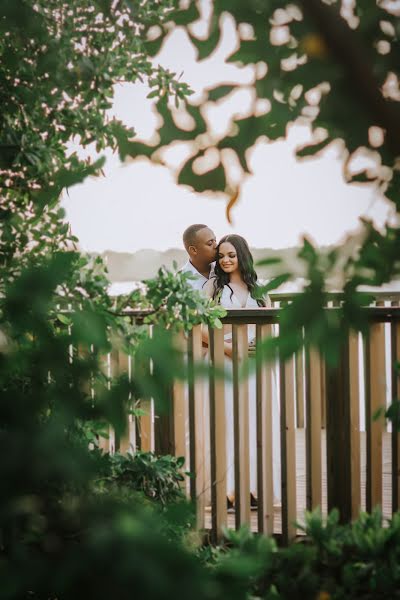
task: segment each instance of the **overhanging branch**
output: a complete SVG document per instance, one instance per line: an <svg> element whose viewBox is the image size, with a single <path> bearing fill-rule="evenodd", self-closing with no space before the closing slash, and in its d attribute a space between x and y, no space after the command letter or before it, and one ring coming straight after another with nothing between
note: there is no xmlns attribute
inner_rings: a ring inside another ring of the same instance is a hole
<svg viewBox="0 0 400 600"><path fill-rule="evenodd" d="M368 49L363 44L358 33L352 30L334 7L328 5L318 0L301 0L305 12L315 23L320 33L331 53L342 67L347 76L349 87L360 103L367 109L371 116L373 125L378 125L386 131L385 142L396 159L400 154L400 106L384 98L373 71Z"/></svg>

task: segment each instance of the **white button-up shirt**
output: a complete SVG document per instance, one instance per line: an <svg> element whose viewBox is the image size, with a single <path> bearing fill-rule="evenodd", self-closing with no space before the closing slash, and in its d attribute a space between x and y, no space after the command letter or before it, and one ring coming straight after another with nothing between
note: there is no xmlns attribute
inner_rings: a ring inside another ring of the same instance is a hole
<svg viewBox="0 0 400 600"><path fill-rule="evenodd" d="M196 277L192 279L188 279L188 283L190 284L192 288L197 290L202 291L204 285L209 279L203 275L194 267L189 260L180 270L182 272L189 272ZM214 274L214 269L215 263L210 264L210 273L209 278L211 278Z"/></svg>

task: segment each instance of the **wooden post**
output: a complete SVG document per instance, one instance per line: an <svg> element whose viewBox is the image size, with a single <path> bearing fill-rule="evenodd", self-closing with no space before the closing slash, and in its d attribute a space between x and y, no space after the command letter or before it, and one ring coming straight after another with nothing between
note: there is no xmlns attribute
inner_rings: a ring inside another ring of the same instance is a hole
<svg viewBox="0 0 400 600"><path fill-rule="evenodd" d="M361 469L360 446L360 369L359 336L358 332L351 331L349 335L349 363L350 379L349 383L350 387L350 454L351 462L350 466L351 472L351 513L352 519L356 519L359 514L361 506Z"/></svg>
<svg viewBox="0 0 400 600"><path fill-rule="evenodd" d="M215 369L224 369L224 334L223 329L209 329L210 355L210 443L211 465L211 477L212 485L211 489L212 509L212 536L214 543L222 539L222 528L227 525L227 521L226 456L226 421L224 387L224 379L215 375Z"/></svg>
<svg viewBox="0 0 400 600"><path fill-rule="evenodd" d="M176 457L181 456L187 459L186 444L186 435L187 411L186 403L187 397L185 393L185 382L181 380L175 380L173 384L172 397L172 406L174 425L174 453ZM181 354L181 361L183 365L183 356L186 345L186 341L183 331L176 335L176 336L174 341L178 350Z"/></svg>
<svg viewBox="0 0 400 600"><path fill-rule="evenodd" d="M306 504L308 511L322 506L322 471L321 448L321 409L322 403L321 398L322 394L321 375L322 371L321 366L321 359L319 353L313 349L307 349L306 354L306 406L307 404L306 415L307 420L306 427L306 462L307 468L306 491Z"/></svg>
<svg viewBox="0 0 400 600"><path fill-rule="evenodd" d="M140 428L141 450L145 452L150 452L154 451L153 419L153 408L151 399L142 399L140 403L140 407L144 413L140 418Z"/></svg>
<svg viewBox="0 0 400 600"><path fill-rule="evenodd" d="M110 386L114 377L118 376L118 350L112 349L110 353ZM109 429L109 453L113 453L118 450L117 444L118 442L114 428L110 426Z"/></svg>
<svg viewBox="0 0 400 600"><path fill-rule="evenodd" d="M377 420L375 416L378 410L385 407L386 390L385 363L385 334L384 323L371 323L367 343L366 380L366 423L367 445L367 472L366 495L366 507L369 512L376 506L382 506L382 451L384 420L383 414Z"/></svg>
<svg viewBox="0 0 400 600"><path fill-rule="evenodd" d="M109 354L104 354L99 357L99 366L101 371L107 379L106 387L109 389L110 384L109 383L110 374L109 371L109 361L110 357ZM106 438L99 436L98 439L98 447L106 453L110 451L110 427L108 424L105 428L105 433L109 436Z"/></svg>
<svg viewBox="0 0 400 600"><path fill-rule="evenodd" d="M302 347L296 354L295 360L296 392L296 405L297 427L301 429L304 428L304 405L305 401L304 388L304 350Z"/></svg>
<svg viewBox="0 0 400 600"><path fill-rule="evenodd" d="M282 488L282 539L284 546L296 536L296 528L295 523L297 519L296 502L296 447L295 432L294 409L294 389L293 366L294 356L284 362L280 358L280 388L281 410L281 466Z"/></svg>
<svg viewBox="0 0 400 600"><path fill-rule="evenodd" d="M138 407L142 412L141 416L137 418L140 446L140 450L146 452L154 451L155 447L154 442L153 411L153 402L151 398L147 397L142 397L137 404ZM133 366L133 376L140 380L141 372L146 372L144 373L152 372L152 365L150 359L148 364L145 364L136 357Z"/></svg>
<svg viewBox="0 0 400 600"><path fill-rule="evenodd" d="M189 418L190 470L192 474L190 481L190 492L191 498L196 508L196 521L198 529L203 529L205 524L206 492L210 485L209 452L209 444L207 440L209 436L209 410L205 409L208 401L204 393L204 384L201 378L195 376L195 367L203 361L201 324L193 328L189 338L188 364L189 380Z"/></svg>
<svg viewBox="0 0 400 600"><path fill-rule="evenodd" d="M400 509L400 426L399 411L392 422L392 433L391 437L392 455L392 514ZM400 401L400 373L396 366L400 364L400 321L394 321L391 325L391 352L392 374L392 401ZM398 306L398 302L396 302L395 305Z"/></svg>
<svg viewBox="0 0 400 600"><path fill-rule="evenodd" d="M234 420L235 490L235 522L237 528L244 524L250 525L250 476L249 453L249 407L248 384L248 373L239 374L239 368L240 364L244 365L247 359L248 347L247 325L232 325L233 394Z"/></svg>
<svg viewBox="0 0 400 600"><path fill-rule="evenodd" d="M128 411L126 415L126 429L124 435L121 436L118 441L118 448L120 453L133 453L135 446L135 428L133 418L129 411L130 411L132 403L129 398L126 398ZM120 351L118 354L118 375L126 374L126 375L130 380L130 357L125 353Z"/></svg>
<svg viewBox="0 0 400 600"><path fill-rule="evenodd" d="M326 429L326 413L327 409L326 406L327 402L326 385L326 370L325 361L321 359L320 363L321 369L321 374L320 378L321 384L321 425L322 429Z"/></svg>
<svg viewBox="0 0 400 600"><path fill-rule="evenodd" d="M350 382L350 367L355 367L355 340L350 335L350 339L347 337L342 347L338 367L326 367L327 415L327 464L328 512L337 507L340 513L340 522L345 523L350 522L359 505L359 497L360 474L356 472L359 456L352 457L352 452L359 454L359 441L357 435L359 425L357 421L357 407L359 400L354 381Z"/></svg>
<svg viewBox="0 0 400 600"><path fill-rule="evenodd" d="M273 536L274 530L273 484L273 434L272 411L273 392L272 365L264 362L258 352L256 358L256 403L257 425L257 474L258 496L258 532ZM265 339L272 336L273 325L261 325L256 328L257 347Z"/></svg>

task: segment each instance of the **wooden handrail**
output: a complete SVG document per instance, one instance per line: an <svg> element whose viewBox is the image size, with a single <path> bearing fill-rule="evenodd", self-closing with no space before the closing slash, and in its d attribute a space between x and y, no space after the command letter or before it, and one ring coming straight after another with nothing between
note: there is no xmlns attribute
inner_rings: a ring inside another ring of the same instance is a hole
<svg viewBox="0 0 400 600"><path fill-rule="evenodd" d="M281 308L261 308L257 309L228 309L226 316L221 318L222 324L260 324L278 324ZM384 322L388 323L396 321L400 318L400 311L399 307L387 306L368 306L361 309L367 313L368 320L372 322ZM130 309L123 312L125 317L130 317L138 322L142 321L147 316L154 311L146 310L142 310ZM325 310L336 312L340 311L341 307L326 307Z"/></svg>

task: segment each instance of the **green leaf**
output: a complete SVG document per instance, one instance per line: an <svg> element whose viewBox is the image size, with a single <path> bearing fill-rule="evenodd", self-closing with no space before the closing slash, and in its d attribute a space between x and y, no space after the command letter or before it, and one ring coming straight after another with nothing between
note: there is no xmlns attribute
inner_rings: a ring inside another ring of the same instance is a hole
<svg viewBox="0 0 400 600"><path fill-rule="evenodd" d="M210 89L207 90L208 94L208 99L211 101L215 102L231 93L234 90L238 89L238 85L222 85L214 88Z"/></svg>
<svg viewBox="0 0 400 600"><path fill-rule="evenodd" d="M156 56L161 49L164 39L164 35L160 35L159 37L153 40L149 40L144 43L144 47L148 56L152 57Z"/></svg>
<svg viewBox="0 0 400 600"><path fill-rule="evenodd" d="M220 319L219 318L215 318L217 319L213 320L213 324L214 328L218 329L222 329L223 325Z"/></svg>
<svg viewBox="0 0 400 600"><path fill-rule="evenodd" d="M201 40L189 34L190 39L191 41L198 51L198 59L199 61L203 60L211 55L216 48L219 42L221 35L221 30L219 25L218 18L214 16L211 22L211 28L209 37L205 40Z"/></svg>
<svg viewBox="0 0 400 600"><path fill-rule="evenodd" d="M277 288L284 283L288 281L293 277L291 273L284 273L282 274L281 274L269 281L266 285L260 286L260 290L261 290L263 294L268 293L268 292Z"/></svg>
<svg viewBox="0 0 400 600"><path fill-rule="evenodd" d="M321 152L324 149L331 143L332 139L328 137L328 138L323 141L316 144L307 144L301 147L296 150L296 155L300 158L308 156L314 156Z"/></svg>
<svg viewBox="0 0 400 600"><path fill-rule="evenodd" d="M192 187L196 192L203 192L208 190L213 191L224 191L226 187L226 182L225 171L221 163L215 168L201 175L194 173L192 168L194 162L198 157L203 155L205 153L201 152L187 161L181 170L178 177L178 183Z"/></svg>
<svg viewBox="0 0 400 600"><path fill-rule="evenodd" d="M61 313L57 313L57 315L56 315L58 320L65 325L70 325L72 321L71 322L71 318L66 315Z"/></svg>
<svg viewBox="0 0 400 600"><path fill-rule="evenodd" d="M282 258L278 257L269 257L271 258L267 258L259 260L256 262L256 266L264 266L282 263Z"/></svg>
<svg viewBox="0 0 400 600"><path fill-rule="evenodd" d="M198 20L200 18L200 14L195 1L191 0L189 7L187 9L183 10L174 11L170 16L170 20L174 22L175 25L182 26L187 25L193 22Z"/></svg>

